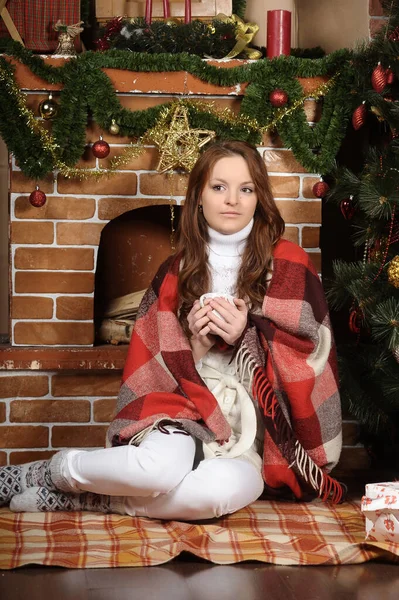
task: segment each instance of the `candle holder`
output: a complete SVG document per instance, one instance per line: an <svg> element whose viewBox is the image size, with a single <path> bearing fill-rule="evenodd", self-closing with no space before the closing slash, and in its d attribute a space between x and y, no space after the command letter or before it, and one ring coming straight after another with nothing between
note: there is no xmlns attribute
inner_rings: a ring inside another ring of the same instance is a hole
<svg viewBox="0 0 399 600"><path fill-rule="evenodd" d="M273 58L282 55L290 56L291 46L291 12L286 10L273 10L271 11L267 11L267 40L266 44L267 48L267 58Z"/></svg>

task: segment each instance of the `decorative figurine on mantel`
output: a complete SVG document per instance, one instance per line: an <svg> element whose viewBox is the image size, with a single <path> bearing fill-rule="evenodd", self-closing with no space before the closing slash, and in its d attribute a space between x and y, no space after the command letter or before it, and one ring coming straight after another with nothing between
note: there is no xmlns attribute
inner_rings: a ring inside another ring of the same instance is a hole
<svg viewBox="0 0 399 600"><path fill-rule="evenodd" d="M77 53L74 44L74 38L83 31L83 27L81 27L83 20L73 25L67 25L63 24L59 19L54 27L55 31L59 31L58 45L54 53L54 54L58 55L67 56L75 56Z"/></svg>

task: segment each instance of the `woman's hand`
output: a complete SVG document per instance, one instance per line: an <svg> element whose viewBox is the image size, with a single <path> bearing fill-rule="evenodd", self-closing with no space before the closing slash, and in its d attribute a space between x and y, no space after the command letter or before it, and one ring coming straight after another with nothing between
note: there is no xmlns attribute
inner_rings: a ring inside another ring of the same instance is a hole
<svg viewBox="0 0 399 600"><path fill-rule="evenodd" d="M211 334L218 335L228 344L233 345L241 336L246 326L247 322L248 309L244 300L235 298L234 301L234 306L224 298L212 298L207 306L209 306L217 311L222 318L220 318L212 312L207 314L209 321L207 328Z"/></svg>
<svg viewBox="0 0 399 600"><path fill-rule="evenodd" d="M188 325L192 335L190 342L193 352L194 362L198 362L208 351L215 343L215 337L210 333L209 322L210 324L209 313L213 310L208 302L202 309L200 306L199 300L196 300L187 316Z"/></svg>

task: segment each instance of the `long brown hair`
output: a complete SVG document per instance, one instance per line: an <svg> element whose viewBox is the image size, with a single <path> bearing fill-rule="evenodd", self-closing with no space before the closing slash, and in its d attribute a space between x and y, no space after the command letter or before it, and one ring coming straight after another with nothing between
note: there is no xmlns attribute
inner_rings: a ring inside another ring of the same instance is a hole
<svg viewBox="0 0 399 600"><path fill-rule="evenodd" d="M247 240L238 275L236 289L237 297L246 299L253 308L261 305L266 291L266 281L270 266L273 245L280 239L284 231L285 225L276 205L272 194L267 170L264 161L255 147L244 141L223 141L212 144L199 158L190 174L186 197L177 233L177 252L181 253L184 262L179 274L178 290L180 301L180 320L184 329L188 334L186 317L194 301L210 290L211 278L208 263L207 245L209 240L207 224L203 215L198 208L202 193L214 166L221 158L239 155L246 161L257 195L257 205L254 216L254 224Z"/></svg>

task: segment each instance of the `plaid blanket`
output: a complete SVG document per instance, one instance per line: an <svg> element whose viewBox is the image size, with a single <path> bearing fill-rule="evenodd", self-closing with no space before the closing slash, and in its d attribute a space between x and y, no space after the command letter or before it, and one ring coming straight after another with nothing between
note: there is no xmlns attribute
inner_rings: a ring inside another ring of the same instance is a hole
<svg viewBox="0 0 399 600"><path fill-rule="evenodd" d="M278 565L333 565L363 563L372 560L399 562L399 544L365 541L364 521L360 509L360 502L347 502L336 506L316 500L310 503L292 503L259 501L231 515L205 523L188 523L92 513L73 512L33 513L13 513L6 509L0 509L0 569L9 569L30 564L76 568L138 567L164 564L184 551L217 564L230 564L245 561L256 561Z"/></svg>
<svg viewBox="0 0 399 600"><path fill-rule="evenodd" d="M77 23L80 19L80 0L75 0L71 1L41 0L34 2L27 0L9 0L6 6L15 25L27 48L37 51L54 51L58 44L58 32L54 31L54 26L58 20L67 25L71 25ZM9 36L8 31L2 19L0 19L0 37Z"/></svg>
<svg viewBox="0 0 399 600"><path fill-rule="evenodd" d="M262 308L262 314L250 314L247 327L237 348L236 365L241 378L247 373L251 381L252 393L259 404L265 423L265 439L263 475L269 491L291 491L298 499L313 491L338 503L342 497L342 487L326 473L338 460L341 447L341 422L340 403L337 387L334 349L327 307L319 278L306 253L295 244L282 240L274 247L272 276ZM216 439L221 442L230 436L230 428L213 395L207 388L196 370L190 345L178 321L178 302L177 289L180 258L175 256L168 259L160 268L141 303L131 341L118 400L116 417L109 427L107 443L111 445L127 444L138 433L165 417L181 423L186 430L206 442Z"/></svg>

